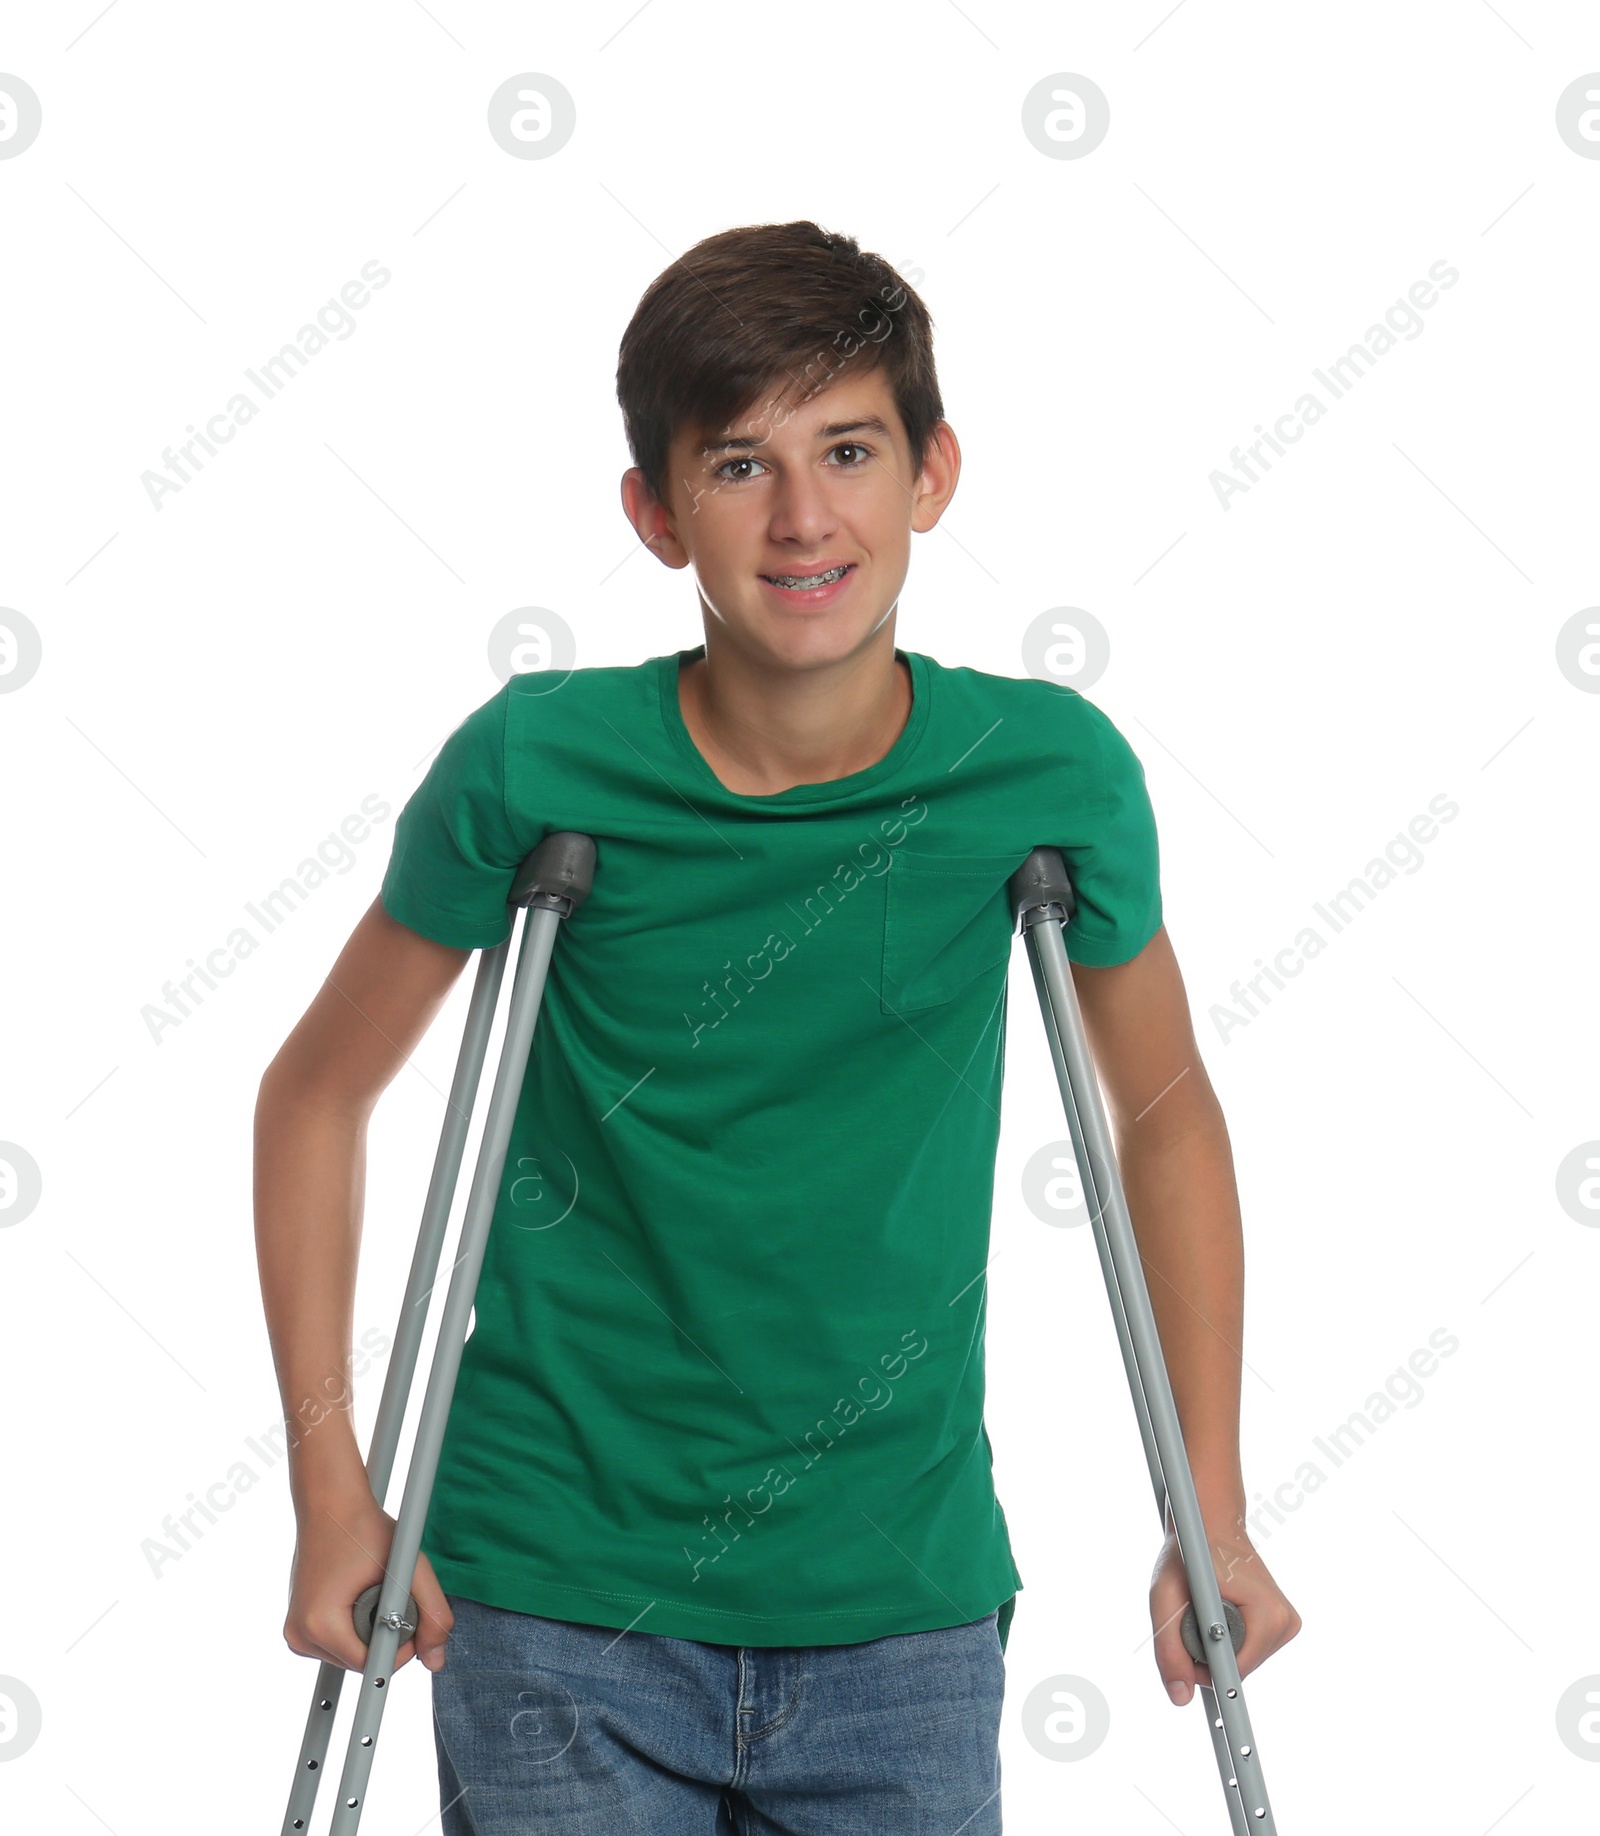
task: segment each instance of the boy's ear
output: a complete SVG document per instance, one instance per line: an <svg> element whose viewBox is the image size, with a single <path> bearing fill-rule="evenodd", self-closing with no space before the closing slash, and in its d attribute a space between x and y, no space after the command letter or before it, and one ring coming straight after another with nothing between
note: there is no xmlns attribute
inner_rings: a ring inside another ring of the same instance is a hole
<svg viewBox="0 0 1600 1836"><path fill-rule="evenodd" d="M624 512L642 542L666 565L677 569L687 565L688 557L672 530L668 513L650 489L640 468L630 467L621 478L621 495Z"/></svg>
<svg viewBox="0 0 1600 1836"><path fill-rule="evenodd" d="M961 467L961 453L955 433L948 420L937 423L914 485L914 498L911 526L914 533L922 533L934 527L955 493Z"/></svg>

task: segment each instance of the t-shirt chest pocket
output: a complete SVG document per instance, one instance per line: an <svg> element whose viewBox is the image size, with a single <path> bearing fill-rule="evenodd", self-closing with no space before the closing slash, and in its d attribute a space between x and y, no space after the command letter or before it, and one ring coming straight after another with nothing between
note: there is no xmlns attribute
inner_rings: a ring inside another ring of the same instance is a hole
<svg viewBox="0 0 1600 1836"><path fill-rule="evenodd" d="M976 979L1004 964L1010 952L1015 923L1006 884L1024 857L1015 854L942 856L896 849L887 875L880 1006L885 1014L940 1006L956 998Z"/></svg>

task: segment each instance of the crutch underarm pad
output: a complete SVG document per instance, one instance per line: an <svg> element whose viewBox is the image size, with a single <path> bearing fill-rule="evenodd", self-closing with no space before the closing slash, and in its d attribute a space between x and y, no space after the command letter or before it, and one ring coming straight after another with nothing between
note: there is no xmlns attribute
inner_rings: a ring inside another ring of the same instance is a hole
<svg viewBox="0 0 1600 1836"><path fill-rule="evenodd" d="M1061 904L1070 919L1076 904L1064 858L1059 849L1051 847L1037 847L1011 877L1009 887L1013 918L1018 918L1026 909L1047 903Z"/></svg>
<svg viewBox="0 0 1600 1836"><path fill-rule="evenodd" d="M508 902L513 907L527 906L543 896L552 895L570 901L569 911L575 911L591 890L597 849L591 836L576 832L556 831L546 836L519 867Z"/></svg>

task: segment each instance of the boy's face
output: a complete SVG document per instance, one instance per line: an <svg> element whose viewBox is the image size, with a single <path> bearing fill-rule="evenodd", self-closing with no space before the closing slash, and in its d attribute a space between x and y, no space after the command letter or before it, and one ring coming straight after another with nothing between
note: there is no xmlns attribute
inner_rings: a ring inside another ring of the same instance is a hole
<svg viewBox="0 0 1600 1836"><path fill-rule="evenodd" d="M853 656L875 638L892 645L894 610L909 566L910 535L933 527L955 489L961 459L954 432L941 421L926 460L918 471L887 380L880 370L842 375L803 402L770 391L740 424L703 434L681 429L668 450L668 503L656 501L635 467L622 480L623 505L641 538L668 567L693 566L709 635L714 620L724 642L752 659L791 669L825 665ZM843 567L839 580L811 587L784 583Z"/></svg>

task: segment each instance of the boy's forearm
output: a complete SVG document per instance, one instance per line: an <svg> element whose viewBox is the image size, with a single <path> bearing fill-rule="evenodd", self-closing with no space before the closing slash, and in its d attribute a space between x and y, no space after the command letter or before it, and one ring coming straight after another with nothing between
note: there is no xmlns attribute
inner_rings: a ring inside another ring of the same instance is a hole
<svg viewBox="0 0 1600 1836"><path fill-rule="evenodd" d="M321 1102L270 1070L261 1083L255 1115L254 1199L257 1255L264 1309L288 1432L291 1494L298 1514L344 1497L368 1484L350 1410L351 1340L365 1170L365 1116Z"/></svg>
<svg viewBox="0 0 1600 1836"><path fill-rule="evenodd" d="M1136 1127L1117 1152L1123 1181L1202 1512L1210 1524L1231 1523L1243 1516L1246 1502L1240 1462L1239 1431L1243 1318L1243 1240L1231 1150L1220 1110L1215 1107L1185 1132L1141 1142Z"/></svg>

